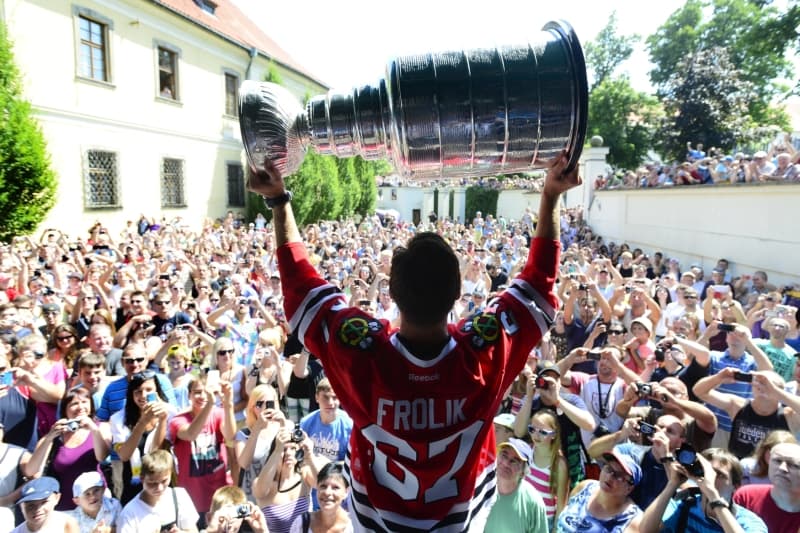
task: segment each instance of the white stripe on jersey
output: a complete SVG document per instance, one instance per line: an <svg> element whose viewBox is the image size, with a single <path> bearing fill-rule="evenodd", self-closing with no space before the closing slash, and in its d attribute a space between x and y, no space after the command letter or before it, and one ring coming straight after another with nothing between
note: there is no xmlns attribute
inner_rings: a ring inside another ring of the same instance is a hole
<svg viewBox="0 0 800 533"><path fill-rule="evenodd" d="M303 340L310 325L314 320L322 305L331 300L337 298L340 300L337 308L342 309L346 307L344 296L335 286L326 283L315 288L308 292L308 293L289 320L290 330L297 332L299 341L304 344Z"/></svg>
<svg viewBox="0 0 800 533"><path fill-rule="evenodd" d="M349 496L348 509L354 532L395 531L413 532L460 533L471 531L483 531L488 514L496 498L495 463L490 464L477 476L475 492L470 500L454 505L449 515L440 520L419 520L393 512L372 507L366 495L366 487L354 480L350 474L350 455L348 450L345 462L345 468L350 484L351 492ZM373 521L380 529L364 526L361 518ZM441 522L448 524L437 528L436 524ZM466 518L455 517L462 513ZM449 523L448 519L455 521ZM387 520L392 526L387 525Z"/></svg>
<svg viewBox="0 0 800 533"><path fill-rule="evenodd" d="M542 335L547 332L553 323L555 315L555 311L549 303L540 295L538 291L525 281L517 277L511 284L506 292L512 296L523 305L527 308L532 317L536 322Z"/></svg>
<svg viewBox="0 0 800 533"><path fill-rule="evenodd" d="M431 368L440 362L443 358L457 347L456 341L451 337L449 341L437 356L430 360L420 359L408 350L400 341L396 332L390 336L390 341L394 348L407 360L412 364L421 368Z"/></svg>

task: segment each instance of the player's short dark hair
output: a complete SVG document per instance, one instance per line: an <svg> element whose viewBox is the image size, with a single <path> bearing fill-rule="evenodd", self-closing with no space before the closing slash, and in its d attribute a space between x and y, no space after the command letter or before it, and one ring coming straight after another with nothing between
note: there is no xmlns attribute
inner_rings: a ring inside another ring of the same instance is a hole
<svg viewBox="0 0 800 533"><path fill-rule="evenodd" d="M416 324L429 324L437 322L445 318L461 294L461 279L458 259L450 246L438 234L423 232L414 236L405 248L398 248L392 257L390 283L390 293L398 308L403 314L403 319Z"/></svg>

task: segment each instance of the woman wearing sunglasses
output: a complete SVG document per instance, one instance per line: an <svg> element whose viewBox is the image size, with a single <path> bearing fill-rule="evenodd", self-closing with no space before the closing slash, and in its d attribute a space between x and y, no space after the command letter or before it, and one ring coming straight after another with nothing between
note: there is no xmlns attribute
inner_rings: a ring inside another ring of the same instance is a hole
<svg viewBox="0 0 800 533"><path fill-rule="evenodd" d="M539 411L532 415L528 429L533 448L533 460L525 479L538 491L544 501L548 525L548 531L552 531L554 518L562 510L566 503L570 486L567 462L562 453L560 431L557 416L552 410L546 409Z"/></svg>
<svg viewBox="0 0 800 533"><path fill-rule="evenodd" d="M123 506L136 496L142 490L142 482L140 478L142 457L160 448L165 441L169 419L175 414L154 372L147 370L132 375L128 383L125 407L112 415L110 419L113 449L119 457L119 461L111 462L114 473L115 496L119 498Z"/></svg>
<svg viewBox="0 0 800 533"><path fill-rule="evenodd" d="M219 337L214 343L210 360L210 371L215 370L219 372L220 382L229 383L232 391L233 407L237 427L243 426L245 419L245 409L247 405L248 398L246 390L246 383L247 373L244 366L237 362L237 349L232 339L228 337ZM238 484L239 468L233 447L228 446L228 453L229 463L234 484ZM217 399L216 406L222 406L221 400Z"/></svg>
<svg viewBox="0 0 800 533"><path fill-rule="evenodd" d="M246 424L235 436L235 452L240 468L239 487L243 490L249 501L255 503L257 499L253 495L253 484L260 473L267 460L270 448L279 430L287 425L286 417L280 409L275 389L269 385L258 385L251 391L246 410Z"/></svg>

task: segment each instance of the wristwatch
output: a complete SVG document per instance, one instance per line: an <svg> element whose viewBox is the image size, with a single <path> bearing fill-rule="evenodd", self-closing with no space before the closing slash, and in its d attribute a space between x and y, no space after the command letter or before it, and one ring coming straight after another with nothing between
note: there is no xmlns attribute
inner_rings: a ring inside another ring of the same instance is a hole
<svg viewBox="0 0 800 533"><path fill-rule="evenodd" d="M722 498L718 498L709 502L709 506L711 509L715 509L724 507L725 508L729 508L730 505L729 502Z"/></svg>
<svg viewBox="0 0 800 533"><path fill-rule="evenodd" d="M276 207L281 206L291 201L293 197L293 193L287 189L283 194L273 197L268 197L262 196L266 207L272 209Z"/></svg>

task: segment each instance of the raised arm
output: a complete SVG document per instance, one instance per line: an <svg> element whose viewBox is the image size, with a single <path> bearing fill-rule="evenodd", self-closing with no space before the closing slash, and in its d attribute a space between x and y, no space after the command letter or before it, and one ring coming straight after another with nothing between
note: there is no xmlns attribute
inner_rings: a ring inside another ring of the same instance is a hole
<svg viewBox="0 0 800 533"><path fill-rule="evenodd" d="M735 368L730 367L726 367L719 372L701 379L693 386L693 391L697 397L706 402L725 411L732 419L748 401L735 395L717 391L720 385L734 383L734 374L737 372Z"/></svg>

